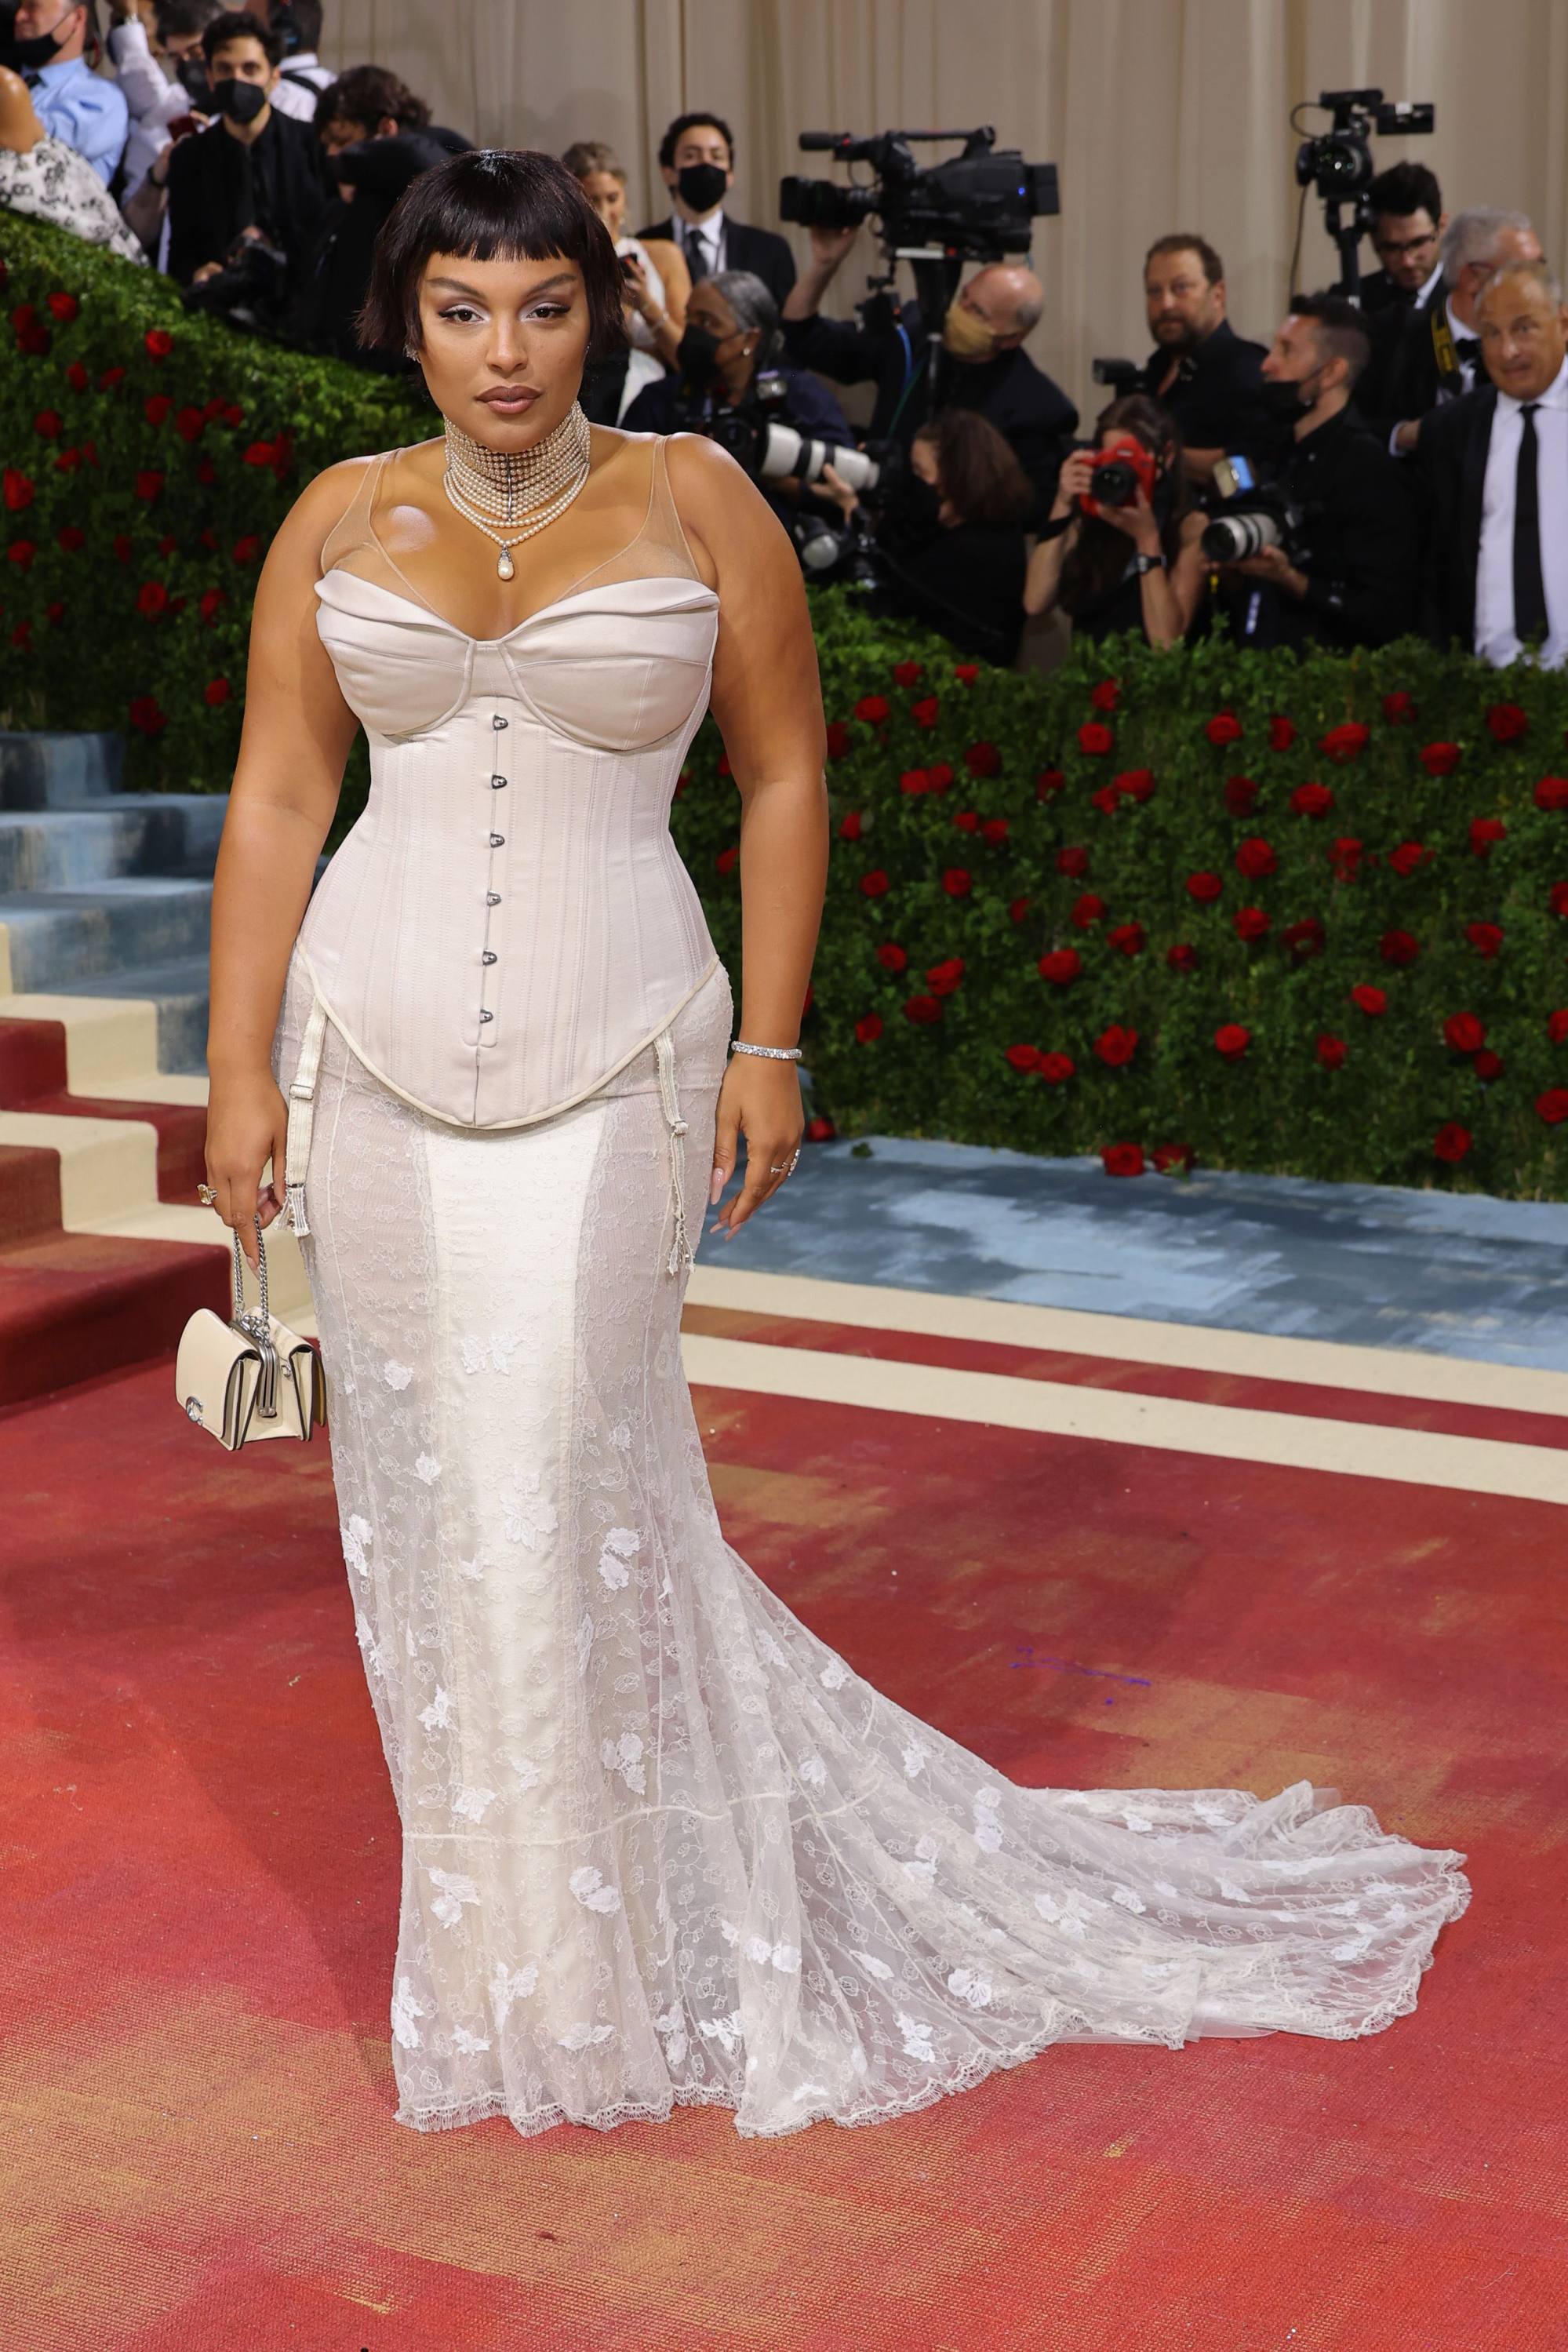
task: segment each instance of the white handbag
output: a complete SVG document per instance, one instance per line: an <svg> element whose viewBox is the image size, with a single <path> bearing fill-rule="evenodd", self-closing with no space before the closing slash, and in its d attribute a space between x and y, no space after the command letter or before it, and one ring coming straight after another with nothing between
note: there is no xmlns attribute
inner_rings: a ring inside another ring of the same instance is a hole
<svg viewBox="0 0 1568 2352"><path fill-rule="evenodd" d="M199 1308L188 1320L178 1346L175 1373L176 1397L191 1422L208 1430L231 1452L246 1442L277 1436L308 1441L315 1426L326 1422L325 1380L316 1349L269 1312L266 1248L260 1219L256 1217L260 1302L257 1309L246 1309L244 1297L244 1257L236 1231L234 1234L233 1315L227 1323L210 1308Z"/></svg>

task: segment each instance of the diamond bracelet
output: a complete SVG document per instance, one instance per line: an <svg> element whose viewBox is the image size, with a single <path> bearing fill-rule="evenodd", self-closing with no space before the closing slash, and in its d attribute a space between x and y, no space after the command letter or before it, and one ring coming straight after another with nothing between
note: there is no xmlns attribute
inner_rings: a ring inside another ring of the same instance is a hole
<svg viewBox="0 0 1568 2352"><path fill-rule="evenodd" d="M782 1048L747 1043L736 1039L731 1041L731 1052L795 1062L801 1058L800 1047Z"/></svg>

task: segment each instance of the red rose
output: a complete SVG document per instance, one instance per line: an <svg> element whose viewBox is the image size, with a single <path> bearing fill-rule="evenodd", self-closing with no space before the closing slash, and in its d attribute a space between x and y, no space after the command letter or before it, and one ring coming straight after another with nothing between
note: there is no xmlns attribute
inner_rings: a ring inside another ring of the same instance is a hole
<svg viewBox="0 0 1568 2352"><path fill-rule="evenodd" d="M1114 739L1113 730L1101 721L1089 721L1079 727L1077 738L1081 751L1089 756L1106 756L1113 751Z"/></svg>
<svg viewBox="0 0 1568 2352"><path fill-rule="evenodd" d="M901 772L900 788L904 794L915 795L927 793L932 788L929 775L926 770L918 768Z"/></svg>
<svg viewBox="0 0 1568 2352"><path fill-rule="evenodd" d="M262 542L259 534L246 534L236 541L232 551L234 562L244 567L256 561L261 553Z"/></svg>
<svg viewBox="0 0 1568 2352"><path fill-rule="evenodd" d="M717 872L722 875L727 875L735 866L738 858L739 851L738 845L732 845L716 854L715 863Z"/></svg>
<svg viewBox="0 0 1568 2352"><path fill-rule="evenodd" d="M210 625L214 622L218 610L228 601L225 592L214 588L204 592L199 601L199 611L203 622Z"/></svg>
<svg viewBox="0 0 1568 2352"><path fill-rule="evenodd" d="M1281 944L1286 950L1292 963L1298 965L1311 960L1323 951L1325 941L1324 927L1319 918L1310 917L1286 927L1280 935Z"/></svg>
<svg viewBox="0 0 1568 2352"><path fill-rule="evenodd" d="M1230 814L1239 817L1251 814L1258 798L1259 787L1252 780L1243 775L1237 775L1227 779L1224 788L1224 796L1227 808Z"/></svg>
<svg viewBox="0 0 1568 2352"><path fill-rule="evenodd" d="M928 1025L940 1022L943 1009L939 1001L935 995L921 993L911 996L905 1003L903 1008L907 1018L916 1024Z"/></svg>
<svg viewBox="0 0 1568 2352"><path fill-rule="evenodd" d="M181 438L192 445L200 438L205 428L206 419L202 410L192 405L185 405L179 410L175 418L175 428Z"/></svg>
<svg viewBox="0 0 1568 2352"><path fill-rule="evenodd" d="M1380 942L1380 954L1383 961L1389 964L1402 967L1409 965L1419 958L1421 951L1420 944L1413 935L1401 929L1392 929L1383 934Z"/></svg>
<svg viewBox="0 0 1568 2352"><path fill-rule="evenodd" d="M1359 839L1353 837L1338 837L1332 844L1329 855L1330 863L1339 879L1348 882L1354 879L1364 853L1364 845Z"/></svg>
<svg viewBox="0 0 1568 2352"><path fill-rule="evenodd" d="M1166 961L1170 969L1180 971L1189 971L1196 969L1197 961L1196 950L1188 943L1179 942L1172 945L1167 950Z"/></svg>
<svg viewBox="0 0 1568 2352"><path fill-rule="evenodd" d="M1472 1066L1477 1076L1484 1082L1490 1083L1501 1075L1504 1066L1500 1057L1493 1051L1488 1049L1476 1054Z"/></svg>
<svg viewBox="0 0 1568 2352"><path fill-rule="evenodd" d="M927 969L925 978L933 993L942 996L953 993L961 983L966 967L963 959L954 957L939 962Z"/></svg>
<svg viewBox="0 0 1568 2352"><path fill-rule="evenodd" d="M1107 1027L1094 1042L1094 1053L1108 1067L1123 1067L1134 1057L1138 1043L1138 1032L1115 1023Z"/></svg>
<svg viewBox="0 0 1568 2352"><path fill-rule="evenodd" d="M1488 856L1495 844L1506 837L1507 827L1503 821L1494 818L1478 818L1471 822L1469 831L1469 846L1473 855L1483 857Z"/></svg>
<svg viewBox="0 0 1568 2352"><path fill-rule="evenodd" d="M976 681L979 673L978 664L969 663L954 665L953 675L959 682L967 686L972 686Z"/></svg>
<svg viewBox="0 0 1568 2352"><path fill-rule="evenodd" d="M11 543L6 551L8 562L25 571L31 566L37 552L36 544L30 541L24 539Z"/></svg>
<svg viewBox="0 0 1568 2352"><path fill-rule="evenodd" d="M1511 703L1499 703L1489 707L1486 712L1486 724L1494 740L1501 744L1511 743L1522 738L1528 730L1529 723L1527 716L1522 708Z"/></svg>
<svg viewBox="0 0 1568 2352"><path fill-rule="evenodd" d="M1048 800L1062 788L1065 779L1062 771L1049 769L1039 772L1036 782L1036 798L1041 801Z"/></svg>
<svg viewBox="0 0 1568 2352"><path fill-rule="evenodd" d="M1541 780L1536 785L1533 795L1536 805L1543 810L1559 811L1568 807L1568 778L1548 777Z"/></svg>
<svg viewBox="0 0 1568 2352"><path fill-rule="evenodd" d="M954 826L957 829L971 833L977 832L979 822L977 813L972 809L955 812L952 820Z"/></svg>
<svg viewBox="0 0 1568 2352"><path fill-rule="evenodd" d="M171 396L164 393L148 396L144 402L144 412L147 422L155 427L162 425L172 411L173 404Z"/></svg>
<svg viewBox="0 0 1568 2352"><path fill-rule="evenodd" d="M873 1013L863 1016L856 1022L854 1032L857 1042L863 1045L874 1042L883 1034L883 1024L880 1015Z"/></svg>
<svg viewBox="0 0 1568 2352"><path fill-rule="evenodd" d="M946 763L937 763L929 767L926 772L929 790L939 793L948 788L954 781L954 772Z"/></svg>
<svg viewBox="0 0 1568 2352"><path fill-rule="evenodd" d="M1105 901L1094 893L1083 893L1075 902L1069 918L1076 929L1087 929L1103 918L1106 910Z"/></svg>
<svg viewBox="0 0 1568 2352"><path fill-rule="evenodd" d="M949 897L959 898L969 895L972 886L972 878L968 870L959 867L950 867L943 870L941 880L943 889Z"/></svg>
<svg viewBox="0 0 1568 2352"><path fill-rule="evenodd" d="M850 811L841 820L838 829L839 837L852 842L861 838L862 828L862 814L858 811Z"/></svg>
<svg viewBox="0 0 1568 2352"><path fill-rule="evenodd" d="M1452 742L1433 742L1425 746L1418 755L1420 763L1428 774L1434 777L1442 777L1453 773L1459 764L1462 755L1461 747Z"/></svg>
<svg viewBox="0 0 1568 2352"><path fill-rule="evenodd" d="M33 305L22 305L11 314L17 348L26 355L42 357L47 354L51 347L51 333L38 318Z"/></svg>
<svg viewBox="0 0 1568 2352"><path fill-rule="evenodd" d="M1233 927L1238 937L1244 941L1254 941L1267 936L1271 927L1271 919L1264 909L1248 906L1239 910L1233 919Z"/></svg>
<svg viewBox="0 0 1568 2352"><path fill-rule="evenodd" d="M805 1130L806 1139L815 1142L821 1142L833 1139L836 1134L836 1129L831 1119L822 1115L816 1115L810 1120Z"/></svg>
<svg viewBox="0 0 1568 2352"><path fill-rule="evenodd" d="M893 667L892 676L899 686L906 688L914 686L923 674L923 665L916 661L900 661Z"/></svg>
<svg viewBox="0 0 1568 2352"><path fill-rule="evenodd" d="M733 772L727 753L721 753L716 764L716 772L722 777L730 777Z"/></svg>
<svg viewBox="0 0 1568 2352"><path fill-rule="evenodd" d="M57 542L63 551L69 553L78 551L86 543L86 532L77 526L68 525L62 527L57 535Z"/></svg>
<svg viewBox="0 0 1568 2352"><path fill-rule="evenodd" d="M1190 1171L1196 1161L1196 1151L1190 1144L1166 1144L1156 1148L1153 1155L1155 1169L1162 1173L1177 1167Z"/></svg>
<svg viewBox="0 0 1568 2352"><path fill-rule="evenodd" d="M1225 748L1239 740L1243 733L1243 728L1231 711L1223 711L1208 719L1204 730L1209 743L1217 748Z"/></svg>
<svg viewBox="0 0 1568 2352"><path fill-rule="evenodd" d="M1313 818L1322 817L1334 804L1334 795L1332 789L1318 782L1309 782L1299 786L1291 796L1291 806L1300 814Z"/></svg>
<svg viewBox="0 0 1568 2352"><path fill-rule="evenodd" d="M1155 778L1152 771L1145 768L1122 772L1113 779L1113 785L1123 793L1140 803L1146 803L1152 796L1155 790Z"/></svg>
<svg viewBox="0 0 1568 2352"><path fill-rule="evenodd" d="M154 328L146 331L143 340L145 348L150 357L155 362L161 362L172 352L173 346L173 338L165 329Z"/></svg>
<svg viewBox="0 0 1568 2352"><path fill-rule="evenodd" d="M246 465L258 467L274 466L277 460L278 451L273 443L264 439L257 439L247 446L243 456L243 461ZM869 716L857 706L856 716ZM886 716L886 705L883 703L881 715Z"/></svg>
<svg viewBox="0 0 1568 2352"><path fill-rule="evenodd" d="M87 391L90 381L89 371L80 361L72 362L66 371L66 379L73 390L79 394Z"/></svg>
<svg viewBox="0 0 1568 2352"><path fill-rule="evenodd" d="M1414 697L1408 690L1401 689L1388 693L1383 698L1382 709L1385 720L1391 724L1403 724L1408 722L1414 715Z"/></svg>
<svg viewBox="0 0 1568 2352"><path fill-rule="evenodd" d="M1223 887L1221 877L1212 872L1201 871L1188 876L1185 886L1189 896L1199 903L1211 903L1220 897Z"/></svg>
<svg viewBox="0 0 1568 2352"><path fill-rule="evenodd" d="M1351 1001L1368 1017L1381 1016L1386 1011L1386 997L1384 990L1366 984L1358 984L1350 991Z"/></svg>
<svg viewBox="0 0 1568 2352"><path fill-rule="evenodd" d="M153 503L162 493L164 478L163 474L156 469L144 469L138 472L135 478L135 495L146 503Z"/></svg>
<svg viewBox="0 0 1568 2352"><path fill-rule="evenodd" d="M1434 1155L1448 1163L1456 1163L1463 1159L1472 1148L1473 1137L1469 1130L1457 1122L1447 1122L1438 1129L1432 1145Z"/></svg>
<svg viewBox="0 0 1568 2352"><path fill-rule="evenodd" d="M1214 1034L1214 1045L1221 1057L1231 1060L1238 1059L1246 1053L1251 1041L1251 1033L1246 1026L1232 1023L1220 1025Z"/></svg>
<svg viewBox="0 0 1568 2352"><path fill-rule="evenodd" d="M1297 731L1293 722L1287 717L1277 715L1270 719L1269 733L1270 748L1276 752L1281 752L1290 749L1295 740Z"/></svg>
<svg viewBox="0 0 1568 2352"><path fill-rule="evenodd" d="M1104 1147L1101 1155L1104 1172L1113 1177L1136 1177L1145 1171L1145 1156L1141 1147L1131 1142Z"/></svg>
<svg viewBox="0 0 1568 2352"><path fill-rule="evenodd" d="M1552 1125L1562 1123L1568 1116L1568 1087L1548 1089L1536 1098L1535 1108L1543 1121Z"/></svg>
<svg viewBox="0 0 1568 2352"><path fill-rule="evenodd" d="M1016 924L1021 922L1028 914L1031 902L1026 896L1017 898L1009 902L1009 919Z"/></svg>
<svg viewBox="0 0 1568 2352"><path fill-rule="evenodd" d="M5 467L0 476L0 491L6 509L13 512L22 510L31 506L35 499L35 486L32 479L16 468Z"/></svg>
<svg viewBox="0 0 1568 2352"><path fill-rule="evenodd" d="M1503 942L1503 932L1500 927L1491 923L1473 923L1466 927L1466 937L1469 943L1483 959L1490 960L1497 956Z"/></svg>
<svg viewBox="0 0 1568 2352"><path fill-rule="evenodd" d="M122 564L129 564L133 551L132 541L128 534L119 533L113 538L112 544L115 556Z"/></svg>
<svg viewBox="0 0 1568 2352"><path fill-rule="evenodd" d="M1092 793L1092 803L1098 811L1108 815L1113 814L1120 803L1122 794L1116 782L1113 781Z"/></svg>
<svg viewBox="0 0 1568 2352"><path fill-rule="evenodd" d="M973 777L981 779L996 775L1001 768L1001 756L996 746L988 741L980 741L970 746L964 755L966 767Z"/></svg>
<svg viewBox="0 0 1568 2352"><path fill-rule="evenodd" d="M890 878L883 869L872 869L861 877L859 887L862 892L869 898L876 898L885 894L890 887Z"/></svg>
<svg viewBox="0 0 1568 2352"><path fill-rule="evenodd" d="M940 705L938 697L929 696L911 704L909 715L915 724L927 730L935 728L938 720Z"/></svg>
<svg viewBox="0 0 1568 2352"><path fill-rule="evenodd" d="M100 392L108 392L116 389L128 372L123 364L116 364L102 371L99 378L99 388Z"/></svg>
<svg viewBox="0 0 1568 2352"><path fill-rule="evenodd" d="M1568 1039L1568 1007L1555 1011L1548 1017L1547 1027L1549 1038L1553 1044L1560 1044Z"/></svg>
<svg viewBox="0 0 1568 2352"><path fill-rule="evenodd" d="M237 430L245 420L245 411L239 404L225 402L220 407L218 414L233 428Z"/></svg>
<svg viewBox="0 0 1568 2352"><path fill-rule="evenodd" d="M1552 886L1549 901L1551 912L1560 917L1568 916L1568 882L1560 881Z"/></svg>
<svg viewBox="0 0 1568 2352"><path fill-rule="evenodd" d="M1316 1058L1321 1066L1331 1070L1341 1068L1345 1059L1347 1050L1343 1040L1325 1032L1317 1038L1315 1048Z"/></svg>
<svg viewBox="0 0 1568 2352"><path fill-rule="evenodd" d="M232 689L227 677L218 677L209 681L204 690L204 699L208 706L220 707L230 698Z"/></svg>
<svg viewBox="0 0 1568 2352"><path fill-rule="evenodd" d="M161 582L146 582L138 589L136 599L136 608L142 618L152 619L162 614L169 604L169 591Z"/></svg>
<svg viewBox="0 0 1568 2352"><path fill-rule="evenodd" d="M995 816L986 820L980 829L982 838L990 845L998 845L1009 837L1009 826L1007 818Z"/></svg>
<svg viewBox="0 0 1568 2352"><path fill-rule="evenodd" d="M1120 681L1116 678L1107 678L1099 682L1091 689L1090 699L1092 707L1098 712L1108 714L1115 710L1119 703Z"/></svg>
<svg viewBox="0 0 1568 2352"><path fill-rule="evenodd" d="M1238 872L1247 878L1260 878L1276 872L1277 858L1270 844L1261 837L1252 836L1243 841L1236 853L1235 863Z"/></svg>
<svg viewBox="0 0 1568 2352"><path fill-rule="evenodd" d="M1130 958L1142 953L1145 945L1145 933L1140 921L1133 920L1115 927L1107 934L1107 944Z"/></svg>
<svg viewBox="0 0 1568 2352"><path fill-rule="evenodd" d="M830 759L837 759L845 755L851 749L852 740L847 723L840 721L831 721L826 726L826 748Z"/></svg>
<svg viewBox="0 0 1568 2352"><path fill-rule="evenodd" d="M160 733L167 723L167 714L162 711L154 696L145 695L132 698L129 708L129 722L134 728L151 737Z"/></svg>
<svg viewBox="0 0 1568 2352"><path fill-rule="evenodd" d="M1446 1043L1454 1050L1463 1054L1474 1054L1484 1045L1487 1032L1483 1024L1474 1013L1464 1012L1448 1017L1442 1025Z"/></svg>
<svg viewBox="0 0 1568 2352"><path fill-rule="evenodd" d="M82 451L77 446L68 446L59 451L54 458L54 469L57 472L68 475L74 473L79 467L82 461Z"/></svg>
<svg viewBox="0 0 1568 2352"><path fill-rule="evenodd" d="M1017 1044L1006 1049L1006 1058L1014 1070L1022 1073L1039 1071L1041 1059L1040 1050L1030 1044Z"/></svg>
<svg viewBox="0 0 1568 2352"><path fill-rule="evenodd" d="M1327 757L1342 764L1353 761L1359 757L1370 740L1370 729L1361 722L1344 722L1329 730L1320 740L1318 748Z"/></svg>
<svg viewBox="0 0 1568 2352"><path fill-rule="evenodd" d="M1423 863L1430 862L1433 853L1417 841L1405 841L1389 854L1387 862L1392 870L1404 878L1414 873Z"/></svg>
<svg viewBox="0 0 1568 2352"><path fill-rule="evenodd" d="M34 428L40 437L49 440L57 437L61 430L62 421L57 412L47 408L37 413L34 420Z"/></svg>
<svg viewBox="0 0 1568 2352"><path fill-rule="evenodd" d="M891 942L884 942L876 949L877 960L883 968L892 972L902 972L907 966L907 953L900 945Z"/></svg>
<svg viewBox="0 0 1568 2352"><path fill-rule="evenodd" d="M79 313L80 305L77 297L68 291L56 290L47 296L47 305L56 320L62 324L71 323Z"/></svg>
<svg viewBox="0 0 1568 2352"><path fill-rule="evenodd" d="M1056 1051L1041 1055L1038 1067L1038 1074L1044 1084L1052 1087L1064 1083L1076 1075L1076 1065L1071 1056L1063 1052Z"/></svg>
<svg viewBox="0 0 1568 2352"><path fill-rule="evenodd" d="M1082 969L1082 961L1077 951L1071 949L1061 949L1048 952L1039 960L1038 968L1042 977L1053 985L1063 986L1070 984L1079 977Z"/></svg>
<svg viewBox="0 0 1568 2352"><path fill-rule="evenodd" d="M1071 878L1084 878L1088 874L1090 863L1089 852L1085 846L1072 845L1064 846L1058 851L1056 860L1057 871Z"/></svg>

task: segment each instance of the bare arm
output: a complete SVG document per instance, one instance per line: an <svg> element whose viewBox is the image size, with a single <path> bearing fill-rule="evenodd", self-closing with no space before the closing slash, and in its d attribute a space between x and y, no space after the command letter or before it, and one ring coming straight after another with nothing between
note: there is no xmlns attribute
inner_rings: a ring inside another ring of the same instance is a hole
<svg viewBox="0 0 1568 2352"><path fill-rule="evenodd" d="M814 644L800 564L790 540L761 495L727 452L700 436L679 435L667 445L671 479L683 520L716 562L720 609L711 699L741 801L742 988L737 1035L748 1043L787 1046L796 1044L821 918L827 868L826 736ZM716 1223L732 1234L776 1188L800 1139L804 1123L794 1065L737 1055L727 1068L719 1097L712 1199L734 1171L741 1132L747 1140L746 1185Z"/></svg>
<svg viewBox="0 0 1568 2352"><path fill-rule="evenodd" d="M1092 452L1074 450L1062 464L1049 519L1054 522L1068 520L1069 527L1049 538L1040 538L1030 553L1022 601L1026 614L1036 615L1052 611L1056 604L1064 557L1079 530L1077 499L1088 491L1093 466Z"/></svg>
<svg viewBox="0 0 1568 2352"><path fill-rule="evenodd" d="M277 534L262 570L253 612L242 740L215 868L212 919L211 992L207 1055L210 1085L205 1163L219 1213L256 1264L255 1214L266 1227L279 1212L287 1106L271 1073L271 1051L291 949L309 896L315 864L331 823L355 725L315 626L315 589L321 541L347 507L362 460L330 468L305 491ZM261 1194L261 1171L270 1153L274 1183Z"/></svg>

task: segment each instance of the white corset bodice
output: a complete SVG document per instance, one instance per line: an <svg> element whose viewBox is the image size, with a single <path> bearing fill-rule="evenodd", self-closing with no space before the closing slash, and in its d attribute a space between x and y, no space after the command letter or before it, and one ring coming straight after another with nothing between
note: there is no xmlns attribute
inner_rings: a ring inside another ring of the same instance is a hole
<svg viewBox="0 0 1568 2352"><path fill-rule="evenodd" d="M367 731L372 780L366 809L329 864L307 910L298 942L330 1019L368 1067L420 1108L451 1122L485 1128L530 1123L582 1098L648 1044L717 964L698 895L668 833L668 812L684 758L706 708L717 624L717 594L696 577L627 577L560 597L497 640L475 640L419 603L350 570L329 568L317 583L317 625L347 701Z"/></svg>

